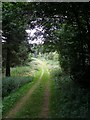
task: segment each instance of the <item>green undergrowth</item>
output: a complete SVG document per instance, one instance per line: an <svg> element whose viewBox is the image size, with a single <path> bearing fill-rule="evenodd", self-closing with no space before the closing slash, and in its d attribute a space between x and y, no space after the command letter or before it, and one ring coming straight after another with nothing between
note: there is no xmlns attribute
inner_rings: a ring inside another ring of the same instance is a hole
<svg viewBox="0 0 90 120"><path fill-rule="evenodd" d="M45 85L49 79L49 76L47 72L44 72L44 73L41 79L42 79L39 85L32 94L28 100L25 106L17 113L16 117L23 118L38 118L40 114L40 112L41 112L43 108L41 107L43 107L44 95Z"/></svg>
<svg viewBox="0 0 90 120"><path fill-rule="evenodd" d="M21 66L11 67L10 70L11 76L26 76L27 74L27 73L31 75L32 67L31 65L27 66ZM2 75L4 78L5 76L5 70L4 68Z"/></svg>
<svg viewBox="0 0 90 120"><path fill-rule="evenodd" d="M39 72L36 72L36 74L32 81L24 85L15 91L10 94L6 97L4 97L2 103L3 101L3 107L2 112L3 110L3 116L12 108L13 108L16 102L27 93L28 90L35 84L37 79L38 79L41 74L41 71L37 71Z"/></svg>
<svg viewBox="0 0 90 120"><path fill-rule="evenodd" d="M31 76L22 76L24 77L20 76L22 77L18 76L13 77L15 76L11 77L4 77L2 80L2 97L8 96L10 93L14 92L22 86L32 81L33 79L33 77Z"/></svg>
<svg viewBox="0 0 90 120"><path fill-rule="evenodd" d="M28 74L26 73L31 73L31 66L30 65L28 66L18 66L14 68L11 68L11 76L24 76Z"/></svg>
<svg viewBox="0 0 90 120"><path fill-rule="evenodd" d="M50 117L53 118L87 118L88 106L88 98L87 89L83 88L78 85L73 81L71 80L69 76L64 74L60 74L60 72L56 71L58 72L53 72L52 76L51 93L50 111Z"/></svg>
<svg viewBox="0 0 90 120"><path fill-rule="evenodd" d="M22 86L32 81L34 76L34 73L36 73L34 69L30 66L16 66L18 67L11 68L11 76L9 77L5 77L3 74L2 83L2 97L6 97L7 96L13 92L14 92Z"/></svg>

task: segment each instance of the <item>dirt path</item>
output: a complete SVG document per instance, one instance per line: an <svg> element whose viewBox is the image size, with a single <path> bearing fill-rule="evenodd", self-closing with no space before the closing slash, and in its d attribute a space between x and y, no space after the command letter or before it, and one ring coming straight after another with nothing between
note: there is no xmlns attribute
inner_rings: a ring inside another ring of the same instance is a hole
<svg viewBox="0 0 90 120"><path fill-rule="evenodd" d="M14 106L4 117L5 118L16 118L17 113L21 110L28 101L28 99L30 99L32 94L37 87L39 87L39 85L43 79L43 75L47 74L46 75L47 80L46 78L45 88L44 95L44 100L43 98L44 102L43 100L42 110L38 117L41 118L48 118L49 112L49 104L50 100L49 102L50 98L50 81L49 77L50 79L50 74L48 68L47 68L45 63L37 59L35 59L36 61L34 62L39 63L39 65L41 68L42 72L40 77L37 81L32 87L31 89L30 87L30 89L25 96L22 97Z"/></svg>
<svg viewBox="0 0 90 120"><path fill-rule="evenodd" d="M48 80L46 86L44 94L44 100L42 110L40 114L39 118L48 118L49 112L49 105L50 91L50 80Z"/></svg>
<svg viewBox="0 0 90 120"><path fill-rule="evenodd" d="M37 80L37 84L36 82L33 86L24 97L22 97L10 111L6 114L4 118L15 118L15 116L21 108L25 105L27 101L30 97L34 91L39 85L42 79L43 73L44 75L44 70L42 70L42 73L38 81Z"/></svg>

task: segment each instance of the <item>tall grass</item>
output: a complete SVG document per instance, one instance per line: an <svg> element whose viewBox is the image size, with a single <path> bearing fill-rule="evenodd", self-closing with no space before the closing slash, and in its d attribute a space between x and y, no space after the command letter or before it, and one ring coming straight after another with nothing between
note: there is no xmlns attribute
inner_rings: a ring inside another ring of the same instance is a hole
<svg viewBox="0 0 90 120"><path fill-rule="evenodd" d="M18 67L18 66L14 68L11 68L11 76L22 76L29 75L31 72L31 66L22 66Z"/></svg>
<svg viewBox="0 0 90 120"><path fill-rule="evenodd" d="M22 86L27 83L31 82L33 79L33 74L31 70L31 67L29 66L21 66L23 67L19 67L11 68L11 77L3 77L2 82L2 95L3 97L7 96L11 93L15 91Z"/></svg>

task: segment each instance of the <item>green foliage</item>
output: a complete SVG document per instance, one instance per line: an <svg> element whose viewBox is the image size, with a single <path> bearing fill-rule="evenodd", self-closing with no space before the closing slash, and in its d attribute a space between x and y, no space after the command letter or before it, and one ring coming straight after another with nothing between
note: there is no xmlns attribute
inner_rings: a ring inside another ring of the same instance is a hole
<svg viewBox="0 0 90 120"><path fill-rule="evenodd" d="M11 53L11 60L10 61L11 65L10 66L12 67L20 65L26 65L28 61L29 51L26 43L24 42L23 42L19 45L18 46L18 50L12 50Z"/></svg>
<svg viewBox="0 0 90 120"><path fill-rule="evenodd" d="M75 41L74 36L75 38L75 33L74 28L70 25L63 23L65 24L60 25L61 29L60 30L56 30L55 33L55 35L59 37L59 39L60 39L58 48L59 56L60 65L61 65L65 73L66 72L70 72L70 68L72 65L72 61L73 63L76 59L75 60L76 56L76 52L74 48L75 47L77 47L73 45L75 45Z"/></svg>
<svg viewBox="0 0 90 120"><path fill-rule="evenodd" d="M37 57L42 59L46 59L47 61L50 60L54 61L58 61L59 57L59 54L55 51L56 52L51 52L47 53L46 51L46 53L42 53L40 52Z"/></svg>
<svg viewBox="0 0 90 120"><path fill-rule="evenodd" d="M33 92L31 97L29 97L31 98L27 100L29 101L25 104L24 108L23 108L17 113L16 117L23 118L21 117L26 118L38 118L43 106L44 96L45 85L48 79L49 79L47 75L47 73L43 73L45 74L42 76L42 81L41 82L35 91ZM37 80L39 76L36 76L35 80L36 79Z"/></svg>
<svg viewBox="0 0 90 120"><path fill-rule="evenodd" d="M25 76L25 75L29 76L29 73L31 76L30 72L31 73L30 69L31 71L31 66L16 66L18 67L11 68L11 76L14 76L12 77L17 76Z"/></svg>
<svg viewBox="0 0 90 120"><path fill-rule="evenodd" d="M85 80L86 78L88 82L89 81L90 75L89 76L90 64L90 25L89 20L90 16L89 11L90 7L88 3L44 3L40 2L38 3L3 3L3 8L2 12L3 20L3 36L7 37L6 41L6 45L4 44L6 48L10 48L9 49L8 57L10 53L10 52L16 50L15 54L16 54L20 43L25 40L24 37L25 27L29 26L32 30L33 29L37 26L42 26L44 30L44 34L43 35L45 39L43 46L43 47L40 46L38 47L44 49L40 51L46 52L52 52L56 51L59 53L60 57L60 62L65 72L67 71L71 75L74 80L77 79L75 80L87 81ZM24 46L25 51L20 47L21 50L19 52L21 53L18 53L17 58L19 58L21 62L19 63L23 64L25 58L26 60L27 56L27 51L25 47ZM39 49L37 47L35 52L39 53ZM49 58L50 59L52 59L52 53L50 53ZM6 63L8 63L8 68L10 68L9 63L6 59ZM39 34L37 32L36 38ZM26 58L23 56L26 55ZM5 51L4 54L6 54ZM21 55L22 57L19 56Z"/></svg>
<svg viewBox="0 0 90 120"><path fill-rule="evenodd" d="M57 71L52 73L52 79L51 92L51 96L50 111L51 109L50 116L52 118L87 118L88 108L88 94L87 89L84 88L73 82L68 75L62 74L57 74Z"/></svg>
<svg viewBox="0 0 90 120"><path fill-rule="evenodd" d="M33 77L29 75L25 77L26 76L21 77L20 75L23 75L25 71L25 68L26 68L26 71L30 70L29 71L31 70L27 68L29 68L29 67L18 67L17 69L13 68L12 71L14 80L13 78L14 81L15 79L14 83L18 82L17 83L18 86L19 83L23 82L22 83L21 87L17 89L16 90L12 89L14 90L6 96L4 96L3 101L3 116L12 108L19 99L21 99L21 97L23 97L28 91L28 89L29 91L31 87L35 84L37 80L40 76L41 75L41 71L35 71L35 75L34 79ZM19 74L18 75L17 70L20 70L23 71ZM6 82L10 84L10 86L12 87L9 80L9 83L7 80ZM4 86L7 85L9 84L7 84L5 82ZM7 86L8 88L7 89L11 88L9 86ZM6 81L7 77L4 78ZM8 79L12 78L10 77L8 77ZM24 85L23 83L24 81ZM15 87L17 88L17 86ZM19 77L16 77L17 76ZM17 78L19 79L16 79ZM21 82L20 81L21 79Z"/></svg>
<svg viewBox="0 0 90 120"><path fill-rule="evenodd" d="M34 117L34 118L38 116L42 109L44 95L45 85L49 79L50 76L49 75L47 69L47 68L45 65L44 74L42 76L42 80L35 90L32 94L30 98L20 111L18 111L16 116L14 117L20 117L18 118L25 117L23 118L27 117L25 118L30 117ZM3 116L7 113L8 113L9 110L12 109L18 100L22 98L21 97L25 96L25 95L33 86L34 85L39 81L36 80L39 80L42 73L42 69L40 68L42 67L41 65L38 71L35 71L35 76L33 80L34 81L29 82L29 83L24 85L15 91L8 95L9 96L4 97L3 102ZM37 60L36 62L41 62Z"/></svg>
<svg viewBox="0 0 90 120"><path fill-rule="evenodd" d="M22 86L18 89L16 91L12 92L7 96L6 95L3 99L3 116L12 108L19 99L21 99L21 97L23 97L28 91L28 89L29 91L31 87L35 84L37 80L40 76L41 75L41 71L35 73L35 76L32 82L32 79L31 82L27 83L26 84Z"/></svg>
<svg viewBox="0 0 90 120"><path fill-rule="evenodd" d="M42 8L42 11L39 15L41 15L45 17L41 20L41 24L43 23L45 29L45 33L44 35L45 39L44 46L44 50L48 52L57 50L60 56L60 62L65 72L69 72L72 77L72 79L83 82L85 82L88 84L90 76L89 72L90 70L90 41L90 27L89 20L90 16L89 11L90 7L88 3L61 3L57 4L49 3L42 4L44 3L37 3L37 9L41 11ZM45 9L43 9L43 4L45 7ZM38 12L36 13L38 14Z"/></svg>
<svg viewBox="0 0 90 120"><path fill-rule="evenodd" d="M13 66L25 64L26 61L28 57L28 53L29 49L28 47L28 43L25 39L25 31L27 23L28 17L24 14L26 5L28 4L26 3L27 4L22 3L4 2L6 3L2 3L2 32L3 30L2 34L5 38L4 42L3 43L3 66L6 67L6 76L10 76L10 67Z"/></svg>
<svg viewBox="0 0 90 120"><path fill-rule="evenodd" d="M20 77L9 77L3 78L2 83L2 96L4 97L10 94L10 93L15 91L25 84L31 82L33 78L34 77L28 77L30 76L26 77L22 77L18 76Z"/></svg>
<svg viewBox="0 0 90 120"><path fill-rule="evenodd" d="M2 91L3 97L4 97L15 91L25 84L31 82L33 79L33 73L29 70L31 70L30 66L25 66L21 67L11 68L11 76L13 77L3 77L2 82Z"/></svg>
<svg viewBox="0 0 90 120"><path fill-rule="evenodd" d="M24 96L33 84L32 83L34 82L30 82L30 83L24 85L15 91L8 95L9 96L4 97L2 103L3 101L3 106L2 110L3 116L10 110L21 97L23 97L23 94Z"/></svg>

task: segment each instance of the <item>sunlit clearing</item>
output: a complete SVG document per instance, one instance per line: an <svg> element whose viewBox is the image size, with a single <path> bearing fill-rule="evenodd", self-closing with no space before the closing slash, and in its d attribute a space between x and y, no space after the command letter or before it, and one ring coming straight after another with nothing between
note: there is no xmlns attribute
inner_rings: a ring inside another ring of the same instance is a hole
<svg viewBox="0 0 90 120"><path fill-rule="evenodd" d="M37 58L32 58L33 61L32 62L34 66L36 63L36 68L39 68L43 70L43 68L46 72L47 70L48 75L49 73L50 75L47 63L45 60L41 60Z"/></svg>

